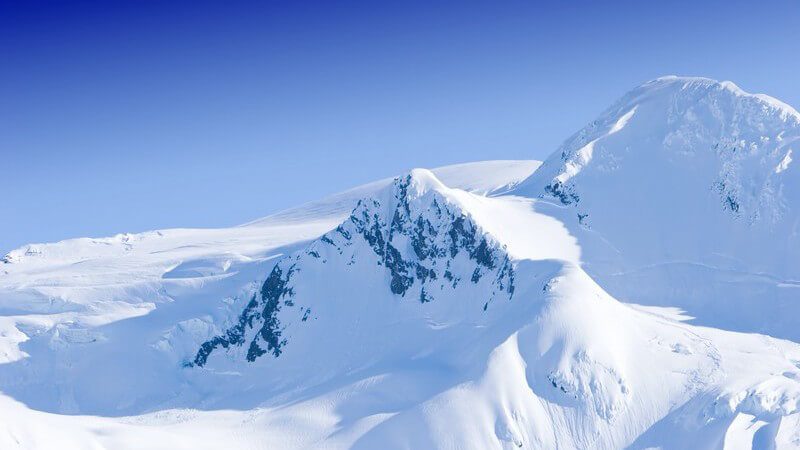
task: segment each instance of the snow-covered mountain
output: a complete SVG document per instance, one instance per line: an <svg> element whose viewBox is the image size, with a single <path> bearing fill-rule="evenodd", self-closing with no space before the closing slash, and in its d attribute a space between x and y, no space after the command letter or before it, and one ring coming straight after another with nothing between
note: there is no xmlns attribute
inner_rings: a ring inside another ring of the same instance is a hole
<svg viewBox="0 0 800 450"><path fill-rule="evenodd" d="M641 85L569 140L543 164L531 161L493 161L409 172L230 229L173 230L27 246L7 254L0 265L0 385L1 448L593 448L798 448L800 441L800 335L793 323L798 315L798 180L791 153L800 140L800 114L776 100L708 79L667 77Z"/></svg>
<svg viewBox="0 0 800 450"><path fill-rule="evenodd" d="M636 88L566 142L544 162L543 166L519 186L515 194L552 199L565 208L561 217L573 233L580 237L586 269L615 297L636 303L681 307L704 324L736 330L760 332L800 342L800 330L792 316L800 290L800 178L791 158L800 143L800 113L769 96L748 94L731 83L701 78L662 77Z"/></svg>

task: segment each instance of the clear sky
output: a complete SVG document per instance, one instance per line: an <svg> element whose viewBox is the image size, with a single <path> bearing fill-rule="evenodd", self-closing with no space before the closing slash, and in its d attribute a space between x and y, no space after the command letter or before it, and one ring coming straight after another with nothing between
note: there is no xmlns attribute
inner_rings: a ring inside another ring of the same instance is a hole
<svg viewBox="0 0 800 450"><path fill-rule="evenodd" d="M26 243L173 227L213 227L239 224L295 204L413 168L489 159L542 159L625 92L644 81L666 74L699 75L731 80L747 91L766 93L800 107L800 1L653 2L412 2L282 2L18 1L0 1L0 254Z"/></svg>

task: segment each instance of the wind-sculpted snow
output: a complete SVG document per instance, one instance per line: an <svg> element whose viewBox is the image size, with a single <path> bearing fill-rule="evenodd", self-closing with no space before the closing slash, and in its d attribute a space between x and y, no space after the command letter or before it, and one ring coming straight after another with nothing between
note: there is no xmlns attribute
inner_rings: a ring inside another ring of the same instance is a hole
<svg viewBox="0 0 800 450"><path fill-rule="evenodd" d="M514 293L514 270L511 260L502 247L487 233L453 200L447 197L448 189L428 171L416 170L406 176L397 178L381 197L360 200L347 220L298 253L288 257L276 264L258 292L254 294L234 324L226 332L203 343L193 361L197 366L204 366L214 349L247 345L246 359L251 362L267 353L278 358L288 342L283 335L285 326L281 320L281 310L296 308L303 314L298 327L308 320L315 308L314 303L325 300L309 297L303 293L303 272L307 265L335 265L339 269L354 271L363 270L363 265L356 265L359 260L377 260L377 270L386 271L386 291L401 298L415 299L421 304L436 301L440 293L455 290L460 283L488 285L489 294L481 307L485 311L498 296L510 301Z"/></svg>

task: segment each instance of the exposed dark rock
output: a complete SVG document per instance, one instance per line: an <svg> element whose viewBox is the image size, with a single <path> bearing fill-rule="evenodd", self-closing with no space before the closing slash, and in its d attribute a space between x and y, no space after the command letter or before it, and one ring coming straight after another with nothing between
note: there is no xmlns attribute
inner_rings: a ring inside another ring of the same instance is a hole
<svg viewBox="0 0 800 450"><path fill-rule="evenodd" d="M285 306L294 306L290 298L294 296L293 289L287 286L291 277L295 271L293 265L287 270L285 276L279 262L273 269L260 290L260 302L257 295L253 295L244 310L239 316L237 323L226 331L222 336L217 336L202 344L194 360L194 364L204 366L212 351L219 347L227 348L232 345L240 346L244 343L247 329L252 329L260 322L260 328L251 343L247 355L247 360L252 361L269 351L276 357L280 355L282 346L286 344L286 340L281 338L280 322L277 316L281 308L280 301L283 297L288 297L285 302ZM264 343L259 345L259 340ZM261 346L266 345L266 350Z"/></svg>
<svg viewBox="0 0 800 450"><path fill-rule="evenodd" d="M578 194L574 192L574 188L565 185L559 181L555 180L545 187L545 192L559 199L561 203L565 205L576 204L581 200Z"/></svg>

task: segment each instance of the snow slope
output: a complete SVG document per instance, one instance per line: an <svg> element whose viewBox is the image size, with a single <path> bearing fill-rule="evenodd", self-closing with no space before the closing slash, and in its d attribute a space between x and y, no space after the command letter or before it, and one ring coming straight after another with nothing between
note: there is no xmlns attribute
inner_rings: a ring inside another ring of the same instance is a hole
<svg viewBox="0 0 800 450"><path fill-rule="evenodd" d="M498 161L412 171L230 229L164 231L27 246L8 254L0 266L0 448L800 448L800 347L795 328L797 182L791 152L798 141L799 114L779 101L707 79L666 77L636 88L544 162Z"/></svg>

